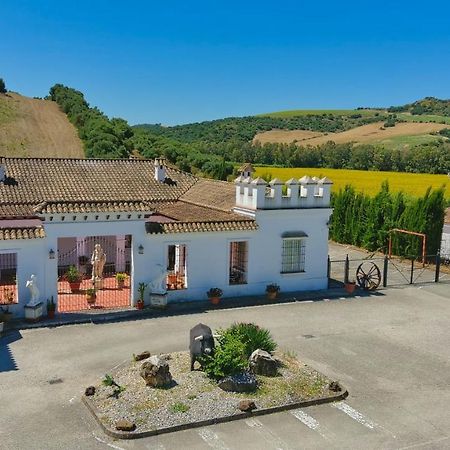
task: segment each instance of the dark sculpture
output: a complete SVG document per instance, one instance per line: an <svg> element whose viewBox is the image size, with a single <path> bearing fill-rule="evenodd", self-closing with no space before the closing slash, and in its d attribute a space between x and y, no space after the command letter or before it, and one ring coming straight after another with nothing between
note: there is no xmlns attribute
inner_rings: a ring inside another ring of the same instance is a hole
<svg viewBox="0 0 450 450"><path fill-rule="evenodd" d="M211 328L201 323L199 323L190 330L190 342L189 346L191 361L191 371L195 370L194 369L194 364L197 359L197 361L203 356L208 355L212 355L215 346L214 339Z"/></svg>

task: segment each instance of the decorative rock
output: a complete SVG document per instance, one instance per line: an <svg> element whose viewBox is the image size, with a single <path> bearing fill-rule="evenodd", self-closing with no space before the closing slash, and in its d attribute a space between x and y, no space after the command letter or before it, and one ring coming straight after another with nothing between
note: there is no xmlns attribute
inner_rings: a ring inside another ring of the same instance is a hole
<svg viewBox="0 0 450 450"><path fill-rule="evenodd" d="M154 355L150 357L147 361L142 364L140 372L141 377L145 380L147 386L156 387L164 387L170 385L172 381L172 376L169 370L169 366L167 360Z"/></svg>
<svg viewBox="0 0 450 450"><path fill-rule="evenodd" d="M250 400L241 400L238 407L239 409L240 410L244 412L250 412L255 409L257 409L256 405L255 405L254 401Z"/></svg>
<svg viewBox="0 0 450 450"><path fill-rule="evenodd" d="M96 390L97 389L93 386L90 386L86 388L85 392L85 396L91 396L95 394Z"/></svg>
<svg viewBox="0 0 450 450"><path fill-rule="evenodd" d="M226 377L218 382L218 386L223 390L229 392L251 392L257 389L257 381L255 375L249 372L244 372L233 376Z"/></svg>
<svg viewBox="0 0 450 450"><path fill-rule="evenodd" d="M331 381L329 385L329 390L333 392L338 392L342 391L342 387L340 386L339 382L335 381Z"/></svg>
<svg viewBox="0 0 450 450"><path fill-rule="evenodd" d="M134 360L136 361L140 361L146 359L148 359L151 355L152 354L148 351L145 351L136 355L134 355Z"/></svg>
<svg viewBox="0 0 450 450"><path fill-rule="evenodd" d="M136 425L133 423L125 419L120 419L122 420L117 421L115 427L116 425L116 429L122 431L133 431L136 429Z"/></svg>
<svg viewBox="0 0 450 450"><path fill-rule="evenodd" d="M259 375L270 376L277 376L278 361L269 353L260 349L256 349L251 355L249 360L249 364L250 370L254 373Z"/></svg>

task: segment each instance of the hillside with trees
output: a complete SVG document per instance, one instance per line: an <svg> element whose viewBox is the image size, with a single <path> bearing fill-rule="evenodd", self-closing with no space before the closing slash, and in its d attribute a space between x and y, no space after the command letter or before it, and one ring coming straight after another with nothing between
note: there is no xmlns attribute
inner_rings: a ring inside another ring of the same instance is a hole
<svg viewBox="0 0 450 450"><path fill-rule="evenodd" d="M392 113L399 112L408 112L414 115L424 115L429 114L446 116L450 116L450 99L444 100L438 99L434 97L425 97L424 99L408 104L401 106L392 106L387 110Z"/></svg>

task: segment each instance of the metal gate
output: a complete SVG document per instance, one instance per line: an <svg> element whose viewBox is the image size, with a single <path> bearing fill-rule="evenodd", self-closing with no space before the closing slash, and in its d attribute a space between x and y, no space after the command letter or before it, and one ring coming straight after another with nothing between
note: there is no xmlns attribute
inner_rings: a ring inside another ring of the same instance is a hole
<svg viewBox="0 0 450 450"><path fill-rule="evenodd" d="M425 262L420 258L389 258L386 256L376 256L372 255L366 258L350 258L348 256L344 259L337 259L333 260L328 257L328 272L329 288L342 287L346 283L354 281L360 284L364 284L364 280L372 278L374 283L379 281L379 285L384 287L393 286L450 281L450 260L447 256L435 255L427 255Z"/></svg>
<svg viewBox="0 0 450 450"><path fill-rule="evenodd" d="M131 236L125 235L123 236L92 236L80 238L70 237L58 239L58 312L78 311L88 309L116 309L130 306L131 266ZM98 277L100 265L102 275Z"/></svg>

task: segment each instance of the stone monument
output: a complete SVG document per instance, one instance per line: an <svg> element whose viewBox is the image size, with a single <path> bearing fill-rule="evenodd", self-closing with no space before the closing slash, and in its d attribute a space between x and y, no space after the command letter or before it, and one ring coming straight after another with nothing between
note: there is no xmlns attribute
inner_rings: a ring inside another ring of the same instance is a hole
<svg viewBox="0 0 450 450"><path fill-rule="evenodd" d="M158 274L156 278L150 283L150 302L152 306L161 308L165 308L167 305L167 272L164 268L162 264L157 264Z"/></svg>
<svg viewBox="0 0 450 450"><path fill-rule="evenodd" d="M30 278L26 283L26 287L29 289L31 298L29 302L25 306L25 320L34 322L37 321L42 317L43 313L43 302L39 300L40 294L39 289L37 283L37 279L36 275L32 274Z"/></svg>
<svg viewBox="0 0 450 450"><path fill-rule="evenodd" d="M104 266L106 262L106 255L102 248L100 244L95 244L93 253L91 257L92 271L92 277L91 279L95 290L103 289L103 274Z"/></svg>

